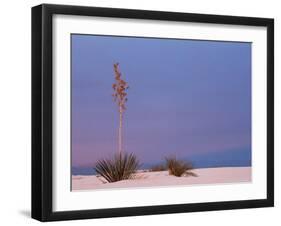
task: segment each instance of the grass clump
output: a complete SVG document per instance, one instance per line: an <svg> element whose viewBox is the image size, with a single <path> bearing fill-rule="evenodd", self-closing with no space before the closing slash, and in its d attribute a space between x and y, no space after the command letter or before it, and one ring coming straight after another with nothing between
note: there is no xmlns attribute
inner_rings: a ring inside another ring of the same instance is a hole
<svg viewBox="0 0 281 226"><path fill-rule="evenodd" d="M167 166L163 164L159 164L159 165L152 166L150 170L149 169L150 172L165 171L167 170Z"/></svg>
<svg viewBox="0 0 281 226"><path fill-rule="evenodd" d="M192 175L193 176L197 176L192 172L190 172L193 168L192 164L188 162L181 160L179 160L174 157L166 157L165 159L167 168L169 172L170 175L173 175L177 177Z"/></svg>
<svg viewBox="0 0 281 226"><path fill-rule="evenodd" d="M115 156L111 159L104 159L97 161L97 162L94 167L95 171L101 176L109 183L118 181L122 180L131 179L136 172L140 165L138 160L136 156L134 154L130 153L131 154L125 153L119 153L114 155Z"/></svg>

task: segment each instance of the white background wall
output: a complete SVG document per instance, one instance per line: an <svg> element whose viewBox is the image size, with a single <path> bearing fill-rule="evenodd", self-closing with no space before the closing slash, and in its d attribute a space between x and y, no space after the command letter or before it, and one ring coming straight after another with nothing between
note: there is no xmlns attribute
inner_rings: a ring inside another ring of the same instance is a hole
<svg viewBox="0 0 281 226"><path fill-rule="evenodd" d="M0 125L0 225L38 225L38 222L30 218L31 160L31 99L31 59L31 28L30 24L31 18L30 7L44 2L35 0L21 1L17 0L11 1L1 1L0 26ZM213 0L209 1L197 0L171 0L167 1L161 0L79 0L47 1L44 3L66 4L96 6L158 10L231 15L275 18L275 128L275 160L276 164L275 171L276 191L275 208L269 208L208 212L162 215L91 220L60 222L52 223L63 225L145 225L214 225L218 226L223 225L233 226L242 225L262 225L269 224L276 225L281 209L281 199L280 195L281 181L280 176L281 168L279 164L281 143L278 139L281 134L281 106L279 102L281 97L280 74L280 47L281 33L280 28L281 18L279 1L269 0L265 1L225 0Z"/></svg>

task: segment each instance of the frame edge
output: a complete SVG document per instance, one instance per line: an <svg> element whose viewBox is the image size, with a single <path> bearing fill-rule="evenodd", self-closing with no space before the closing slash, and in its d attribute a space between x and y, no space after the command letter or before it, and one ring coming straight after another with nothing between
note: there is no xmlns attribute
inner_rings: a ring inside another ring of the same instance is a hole
<svg viewBox="0 0 281 226"><path fill-rule="evenodd" d="M40 221L49 221L52 214L52 49L50 48L52 45L52 14L44 4L32 7L32 44L31 42L32 50L32 181L32 188L31 217Z"/></svg>
<svg viewBox="0 0 281 226"><path fill-rule="evenodd" d="M268 206L274 207L274 19L269 19L267 25L267 196Z"/></svg>
<svg viewBox="0 0 281 226"><path fill-rule="evenodd" d="M42 220L42 211L43 207L42 196L42 186L41 182L42 178L42 151L41 132L42 128L41 121L41 107L42 103L41 98L42 90L41 86L42 82L41 74L42 68L42 17L42 6L40 5L38 6L32 7L31 12L32 12L31 21L32 30L31 37L31 49L32 55L31 60L32 64L31 75L32 79L31 83L32 91L31 97L32 101L32 137L31 135L32 143L32 162L31 166L32 170L31 187L31 217L38 220Z"/></svg>

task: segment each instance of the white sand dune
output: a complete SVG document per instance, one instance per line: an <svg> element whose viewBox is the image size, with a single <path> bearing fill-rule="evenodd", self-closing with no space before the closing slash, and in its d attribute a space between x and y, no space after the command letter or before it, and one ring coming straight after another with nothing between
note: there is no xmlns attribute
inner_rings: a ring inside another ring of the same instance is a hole
<svg viewBox="0 0 281 226"><path fill-rule="evenodd" d="M134 179L124 180L116 182L110 183L106 182L103 177L91 176L72 176L72 191L83 190L103 189L112 188L117 188L140 187L146 187L180 185L211 184L224 183L228 183L251 182L251 167L220 167L218 168L214 168L194 169L192 172L196 174L196 177L192 176L176 177L168 174L168 171L150 172L140 172L136 173Z"/></svg>

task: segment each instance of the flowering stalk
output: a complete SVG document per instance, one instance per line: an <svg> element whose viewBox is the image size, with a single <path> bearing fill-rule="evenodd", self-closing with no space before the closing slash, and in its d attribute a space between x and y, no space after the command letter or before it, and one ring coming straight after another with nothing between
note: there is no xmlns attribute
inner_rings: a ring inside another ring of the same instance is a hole
<svg viewBox="0 0 281 226"><path fill-rule="evenodd" d="M114 91L113 95L114 100L117 104L118 105L119 119L118 139L118 153L120 154L122 153L123 145L122 135L123 121L123 116L124 112L126 109L125 103L127 102L127 95L126 91L129 87L127 83L121 77L121 73L119 70L119 63L116 63L112 66L114 67L115 83L113 83L112 87Z"/></svg>

